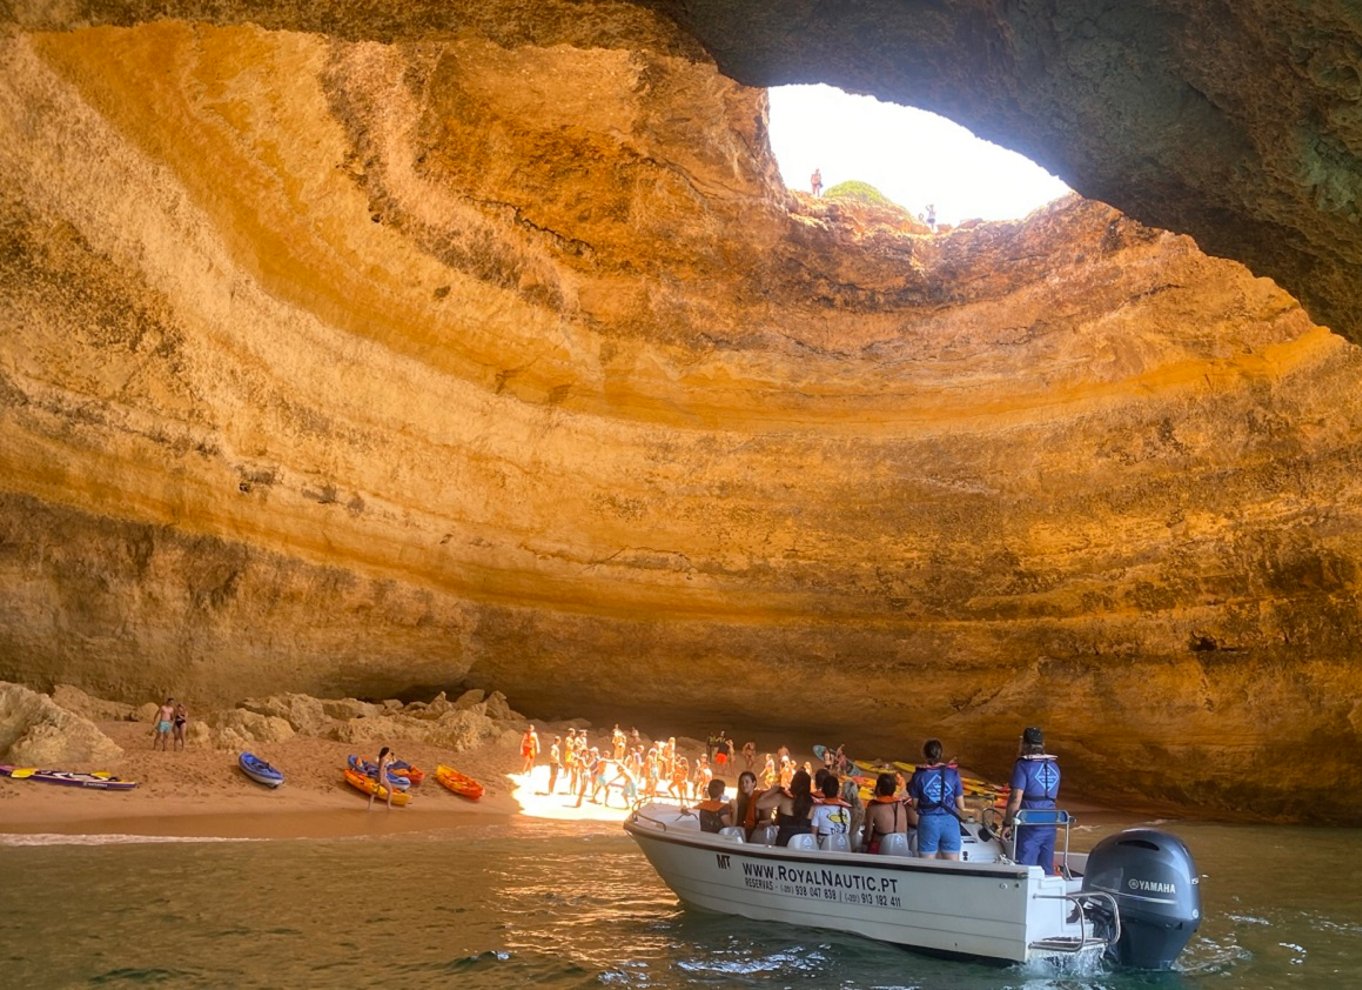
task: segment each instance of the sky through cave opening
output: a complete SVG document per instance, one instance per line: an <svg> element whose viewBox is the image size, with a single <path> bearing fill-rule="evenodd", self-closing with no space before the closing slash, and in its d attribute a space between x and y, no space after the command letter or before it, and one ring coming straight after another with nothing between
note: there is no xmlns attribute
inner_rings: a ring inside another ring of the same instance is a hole
<svg viewBox="0 0 1362 990"><path fill-rule="evenodd" d="M1071 191L1063 182L1024 156L981 139L954 122L924 110L881 102L871 97L848 94L831 86L820 84L770 88L770 142L787 186L809 192L809 176L819 168L826 189L848 180L865 181L916 216L933 204L938 223L955 225L969 219L1002 220L1019 218Z"/></svg>

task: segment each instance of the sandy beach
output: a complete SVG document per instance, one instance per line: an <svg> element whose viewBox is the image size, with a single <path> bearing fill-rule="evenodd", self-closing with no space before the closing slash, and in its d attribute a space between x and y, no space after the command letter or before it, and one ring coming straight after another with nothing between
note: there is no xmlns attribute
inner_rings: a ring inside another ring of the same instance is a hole
<svg viewBox="0 0 1362 990"><path fill-rule="evenodd" d="M0 834L78 834L250 838L313 838L377 835L445 828L515 817L571 822L621 823L627 815L619 790L611 790L609 806L565 794L566 779L560 776L556 794L548 794L547 754L542 752L531 776L523 775L518 739L509 734L458 753L412 740L392 744L397 756L427 771L425 782L412 789L409 805L390 809L379 803L369 810L367 797L344 782L343 769L351 752L372 758L377 746L299 735L285 740L252 744L251 751L285 773L286 783L274 791L252 781L240 771L235 750L190 745L179 751L153 750L150 726L145 721L97 721L98 728L124 750L116 767L71 766L60 769L114 771L124 780L138 781L136 789L121 792L76 788L0 776ZM437 763L445 763L478 780L486 790L476 802L449 792L433 778ZM570 726L583 727L583 720L558 723L536 722L543 748ZM679 749L693 757L705 747L699 739L678 736ZM1106 810L1070 801L1072 810L1102 817ZM597 745L608 741L608 731L592 728L592 739ZM725 776L732 795L738 773L730 766ZM815 762L811 753L792 752L798 763ZM986 805L971 798L970 805L976 812Z"/></svg>
<svg viewBox="0 0 1362 990"><path fill-rule="evenodd" d="M236 752L190 747L178 752L153 751L147 723L112 721L97 723L126 753L116 771L122 779L138 781L138 788L124 792L89 790L0 777L0 833L115 834L281 838L380 834L447 827L489 818L517 815L572 821L623 821L625 814L617 796L609 809L586 801L579 810L567 795L540 795L547 783L548 766L536 766L533 781L520 775L521 761L516 748L494 743L456 754L414 742L394 746L398 756L430 772L442 761L482 782L486 794L475 803L447 791L430 776L416 789L408 806L390 810L378 804L367 812L367 798L344 782L342 769L355 744L299 736L282 742L257 744L252 751L286 773L286 784L272 791L246 778L237 767Z"/></svg>

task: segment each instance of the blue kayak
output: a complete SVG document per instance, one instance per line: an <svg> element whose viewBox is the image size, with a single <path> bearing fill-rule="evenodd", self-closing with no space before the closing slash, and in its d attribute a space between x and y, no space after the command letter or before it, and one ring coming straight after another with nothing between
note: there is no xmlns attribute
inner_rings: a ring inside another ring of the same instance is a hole
<svg viewBox="0 0 1362 990"><path fill-rule="evenodd" d="M284 782L284 774L268 763L249 752L242 752L239 758L239 764L242 771L252 780L269 787L276 788Z"/></svg>

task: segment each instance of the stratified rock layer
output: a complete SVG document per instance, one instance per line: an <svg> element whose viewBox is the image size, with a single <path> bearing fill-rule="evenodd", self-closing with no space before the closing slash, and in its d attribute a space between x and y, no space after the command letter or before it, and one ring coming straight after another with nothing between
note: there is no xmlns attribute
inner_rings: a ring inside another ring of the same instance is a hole
<svg viewBox="0 0 1362 990"><path fill-rule="evenodd" d="M1360 355L1271 282L1096 203L1070 198L1019 223L987 224L942 235L786 193L765 143L765 97L722 76L675 27L634 7L497 7L454 30L319 33L178 21L12 34L0 41L0 577L0 675L44 687L61 681L132 702L171 691L200 706L283 692L380 697L461 682L500 688L531 714L648 710L667 718L843 735L906 757L930 733L976 765L1003 770L1021 724L1044 723L1075 790L1096 797L1283 817L1348 818L1362 794L1358 665Z"/></svg>

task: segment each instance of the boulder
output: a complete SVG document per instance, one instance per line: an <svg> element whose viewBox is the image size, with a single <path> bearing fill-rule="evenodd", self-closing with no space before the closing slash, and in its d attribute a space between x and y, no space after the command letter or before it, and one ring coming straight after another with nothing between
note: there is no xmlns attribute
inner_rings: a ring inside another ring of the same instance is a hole
<svg viewBox="0 0 1362 990"><path fill-rule="evenodd" d="M292 726L286 719L242 709L232 709L211 714L206 719L208 744L214 748L238 750L248 748L253 744L263 742L281 742L293 737L295 732ZM190 733L194 738L203 738L200 733Z"/></svg>
<svg viewBox="0 0 1362 990"><path fill-rule="evenodd" d="M239 703L238 708L250 712L287 721L295 732L306 735L320 736L332 721L321 701L305 694L287 693L259 699L247 699Z"/></svg>
<svg viewBox="0 0 1362 990"><path fill-rule="evenodd" d="M0 759L14 764L67 769L96 764L103 766L119 760L123 754L122 749L87 719L58 705L49 697L14 683L0 682Z"/></svg>
<svg viewBox="0 0 1362 990"><path fill-rule="evenodd" d="M480 689L472 689L463 693L454 703L454 708L459 709L468 709L480 704L486 699L486 692Z"/></svg>
<svg viewBox="0 0 1362 990"><path fill-rule="evenodd" d="M484 711L488 717L503 721L524 721L523 716L511 709L505 695L499 691L493 691L485 702Z"/></svg>
<svg viewBox="0 0 1362 990"><path fill-rule="evenodd" d="M427 734L426 723L419 719L385 714L372 717L333 723L326 731L325 736L336 741L357 744L384 744L399 740L425 741Z"/></svg>
<svg viewBox="0 0 1362 990"><path fill-rule="evenodd" d="M371 717L382 711L380 707L371 703L351 698L344 699L321 699L320 703L323 711L328 718L340 720Z"/></svg>
<svg viewBox="0 0 1362 990"><path fill-rule="evenodd" d="M137 720L137 710L134 706L118 702L99 699L72 685L58 684L54 689L51 696L53 701L59 706L79 716L94 721L121 720Z"/></svg>
<svg viewBox="0 0 1362 990"><path fill-rule="evenodd" d="M495 721L474 710L461 710L447 713L430 725L426 741L434 745L457 752L473 748L490 739L499 738L502 729Z"/></svg>

